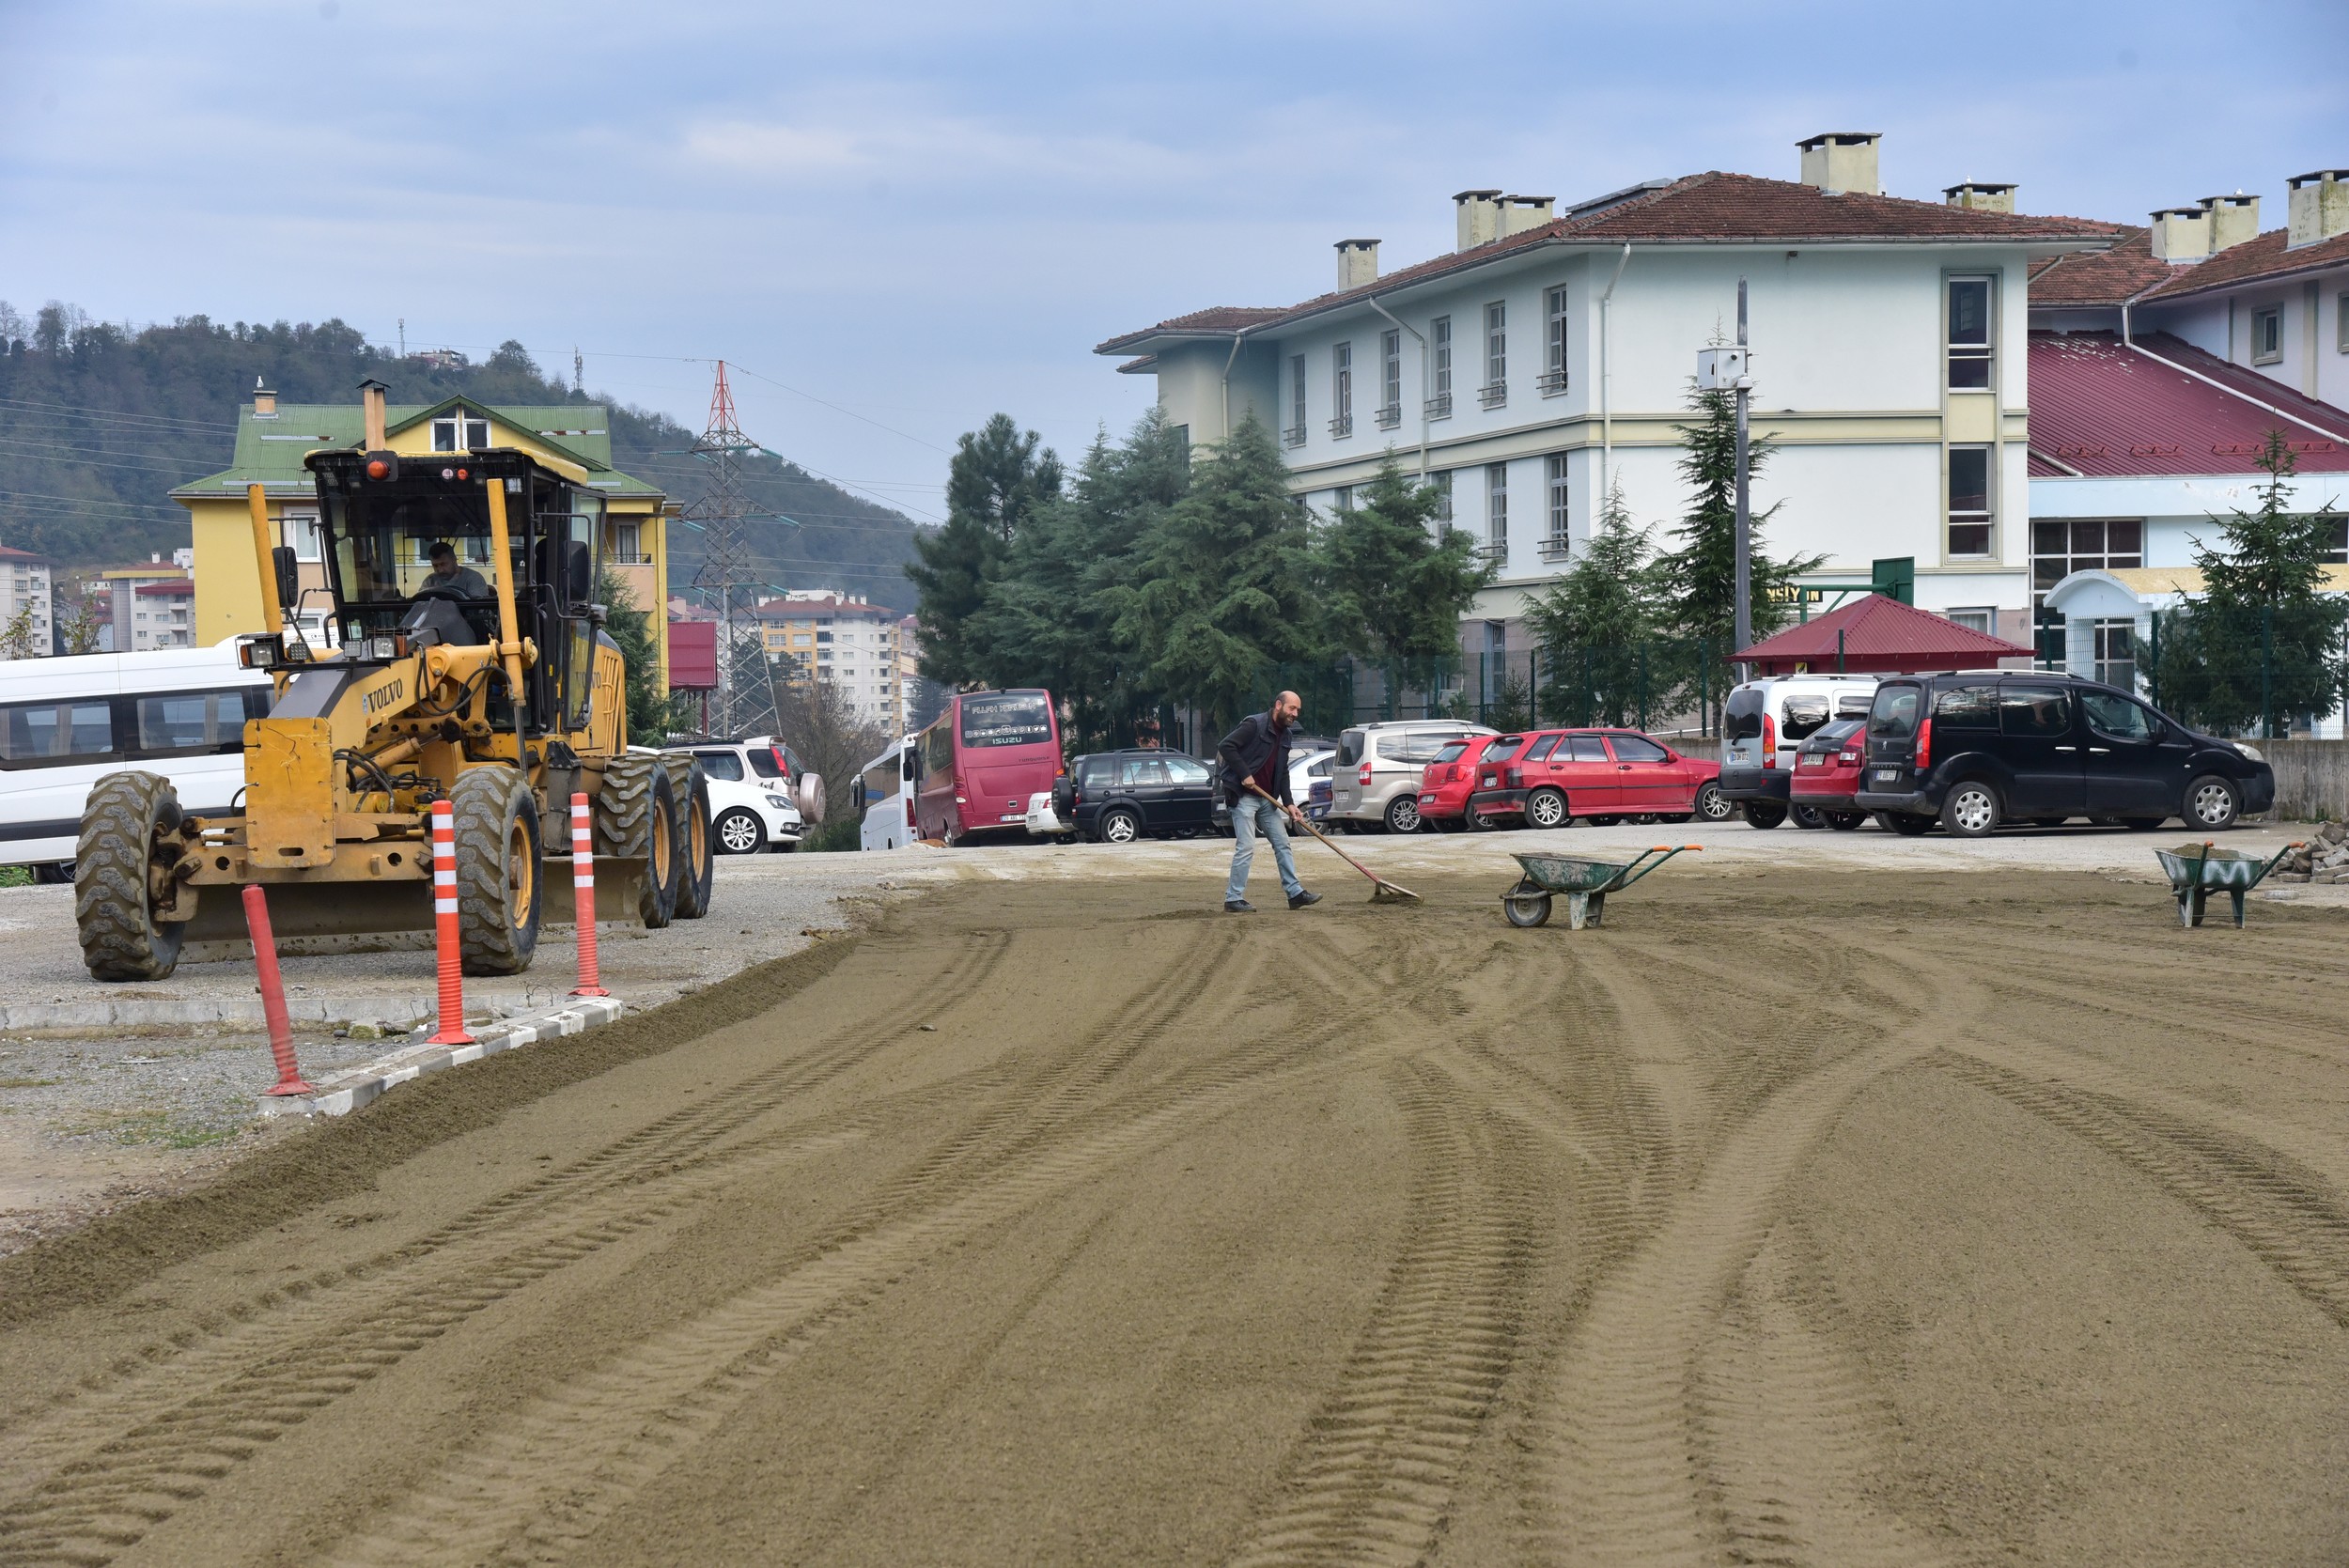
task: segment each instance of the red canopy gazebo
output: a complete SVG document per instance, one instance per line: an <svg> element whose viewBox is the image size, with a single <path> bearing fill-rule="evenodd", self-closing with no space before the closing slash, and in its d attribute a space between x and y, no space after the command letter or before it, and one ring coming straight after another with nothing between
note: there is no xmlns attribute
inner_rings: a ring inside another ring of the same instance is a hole
<svg viewBox="0 0 2349 1568"><path fill-rule="evenodd" d="M2002 660L2032 657L2033 649L1957 624L1880 594L1868 594L1826 614L1783 630L1731 656L1732 660L1749 663L1756 675L1834 673L1898 674L1997 667Z"/></svg>

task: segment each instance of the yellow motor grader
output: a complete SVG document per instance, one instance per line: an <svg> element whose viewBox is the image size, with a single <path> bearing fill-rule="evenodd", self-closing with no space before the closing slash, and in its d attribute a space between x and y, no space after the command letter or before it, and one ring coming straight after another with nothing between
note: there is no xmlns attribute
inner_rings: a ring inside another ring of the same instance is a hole
<svg viewBox="0 0 2349 1568"><path fill-rule="evenodd" d="M168 779L142 770L105 775L88 795L76 856L76 917L86 967L101 981L161 980L181 960L246 951L241 886L261 883L284 952L357 950L432 928L430 806L443 799L453 806L463 969L474 975L513 974L529 968L541 926L572 919L570 796L579 790L592 801L598 916L658 926L708 910L712 887L707 786L691 757L628 749L623 660L594 598L604 503L580 471L565 473L518 449L402 455L382 448L380 391L370 386L366 449L313 451L305 459L319 492L331 645L313 645L300 631L293 551L272 543L258 486L249 491L267 624L277 629L239 640L239 662L269 673L277 691L270 715L244 724L244 788L226 815L184 816Z"/></svg>

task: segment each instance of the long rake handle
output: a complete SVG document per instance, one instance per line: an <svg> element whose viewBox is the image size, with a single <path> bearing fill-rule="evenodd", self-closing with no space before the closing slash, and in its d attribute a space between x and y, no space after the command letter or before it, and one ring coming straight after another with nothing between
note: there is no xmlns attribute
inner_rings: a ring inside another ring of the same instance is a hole
<svg viewBox="0 0 2349 1568"><path fill-rule="evenodd" d="M1349 855L1314 827L1309 819L1301 819L1299 824L1315 838L1336 853L1351 866L1377 886L1383 880ZM1277 806L1282 804L1260 786L1252 777L1244 781L1244 788Z"/></svg>

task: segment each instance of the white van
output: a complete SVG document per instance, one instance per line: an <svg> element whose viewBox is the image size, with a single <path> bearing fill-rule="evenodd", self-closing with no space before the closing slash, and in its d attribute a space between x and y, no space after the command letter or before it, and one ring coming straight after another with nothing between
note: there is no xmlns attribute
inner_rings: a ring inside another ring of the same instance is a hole
<svg viewBox="0 0 2349 1568"><path fill-rule="evenodd" d="M1749 826L1774 829L1788 816L1796 754L1802 740L1829 722L1867 717L1880 677L1875 675L1808 674L1763 678L1740 684L1732 691L1723 708L1721 768L1718 784L1722 797L1740 805Z"/></svg>
<svg viewBox="0 0 2349 1568"><path fill-rule="evenodd" d="M246 720L267 716L275 697L268 674L238 667L233 638L211 646L0 661L0 864L35 866L42 880L69 880L83 812L90 787L104 774L135 768L171 779L183 811L192 815L229 811L244 784L242 732Z"/></svg>
<svg viewBox="0 0 2349 1568"><path fill-rule="evenodd" d="M903 848L913 843L917 836L913 808L913 795L907 777L912 763L910 747L918 744L918 737L913 741L900 740L862 768L853 788L861 815L860 849L878 850Z"/></svg>

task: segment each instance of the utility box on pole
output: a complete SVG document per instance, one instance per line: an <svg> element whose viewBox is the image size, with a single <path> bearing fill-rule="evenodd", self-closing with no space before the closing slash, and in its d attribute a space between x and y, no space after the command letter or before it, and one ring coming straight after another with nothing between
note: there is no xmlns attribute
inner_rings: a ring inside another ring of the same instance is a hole
<svg viewBox="0 0 2349 1568"><path fill-rule="evenodd" d="M1743 346L1706 349L1700 351L1697 382L1700 391L1735 391L1750 389L1750 349Z"/></svg>

